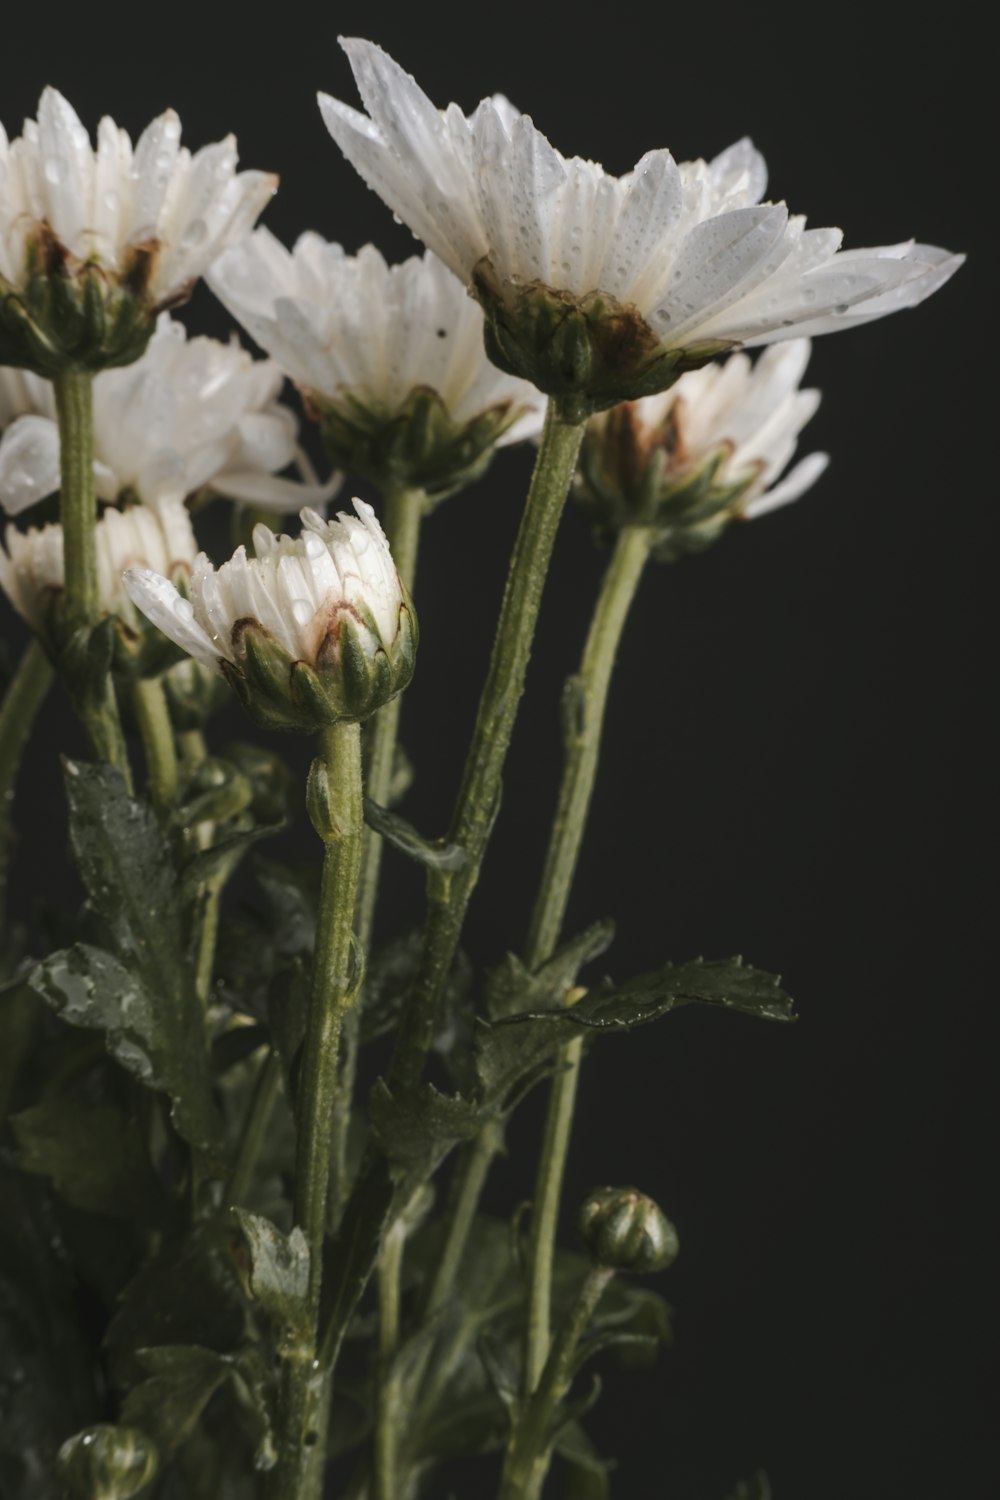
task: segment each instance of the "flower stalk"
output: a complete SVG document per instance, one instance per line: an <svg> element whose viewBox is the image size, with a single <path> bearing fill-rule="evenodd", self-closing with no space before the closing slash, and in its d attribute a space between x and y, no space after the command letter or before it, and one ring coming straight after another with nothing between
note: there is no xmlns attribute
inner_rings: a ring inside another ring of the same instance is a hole
<svg viewBox="0 0 1000 1500"><path fill-rule="evenodd" d="M388 1080L393 1089L412 1087L419 1079L432 1041L441 995L456 952L470 896L476 884L498 806L504 765L524 685L545 580L558 527L573 474L583 430L582 425L564 420L556 404L550 401L522 522L510 564L492 655L448 839L464 852L465 862L458 871L432 871L428 883L429 903L421 965L399 1033Z"/></svg>
<svg viewBox="0 0 1000 1500"><path fill-rule="evenodd" d="M166 697L161 681L157 678L139 678L134 681L132 692L133 707L143 743L147 763L150 801L161 818L167 815L176 800L179 770L175 739Z"/></svg>
<svg viewBox="0 0 1000 1500"><path fill-rule="evenodd" d="M90 638L101 617L95 532L97 503L94 470L93 377L89 371L68 365L53 376L60 441L60 516L64 540L66 618L74 641L82 642L81 660L73 665L69 686L97 757L117 767L131 790L131 777L113 684L106 666L88 650ZM78 672L90 679L83 686L78 679Z"/></svg>
<svg viewBox="0 0 1000 1500"><path fill-rule="evenodd" d="M269 1495L275 1500L317 1500L321 1493L329 1380L316 1363L324 1241L326 1232L331 1167L338 1148L334 1140L334 1105L338 1084L341 1034L345 1016L356 998L353 925L356 906L363 826L360 729L357 723L342 721L323 730L320 737L320 751L310 774L309 811L325 847L311 989L297 1106L298 1136L296 1159L294 1219L304 1230L309 1249L309 1278L306 1314L309 1334L284 1365L278 1462L272 1474Z"/></svg>
<svg viewBox="0 0 1000 1500"><path fill-rule="evenodd" d="M564 700L565 762L558 803L537 900L533 911L526 950L526 965L533 970L552 956L557 944L577 864L595 780L610 681L625 621L650 551L653 534L645 527L625 527L619 535L602 584L578 674L567 682ZM529 1311L525 1337L524 1380L527 1394L538 1387L549 1352L552 1267L559 1205L574 1110L583 1038L575 1038L562 1047L551 1089L529 1228Z"/></svg>

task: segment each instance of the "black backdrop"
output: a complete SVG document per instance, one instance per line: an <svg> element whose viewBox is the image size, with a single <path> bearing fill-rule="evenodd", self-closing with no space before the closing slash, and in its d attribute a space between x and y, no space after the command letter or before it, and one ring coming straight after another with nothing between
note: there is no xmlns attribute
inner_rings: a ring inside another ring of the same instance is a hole
<svg viewBox="0 0 1000 1500"><path fill-rule="evenodd" d="M5 13L0 117L14 135L47 80L64 89L91 128L105 110L134 132L173 103L192 147L236 130L244 164L280 170L283 185L265 220L286 241L310 226L354 249L370 238L397 259L415 248L326 137L313 99L317 87L356 101L337 31L379 39L441 104L506 91L560 147L624 172L647 147L669 144L679 158L712 154L749 131L772 165L771 191L818 224L841 223L852 246L916 237L972 252L971 264L923 309L817 342L809 377L826 395L806 438L834 456L816 491L790 509L734 532L705 556L650 572L633 613L613 691L602 773L570 926L613 912L620 930L608 964L622 976L672 957L736 953L782 973L802 1012L794 1029L698 1011L601 1047L586 1065L569 1174L568 1203L596 1182L632 1180L658 1197L681 1230L682 1257L661 1284L676 1308L676 1341L651 1376L610 1374L590 1424L599 1445L620 1457L614 1493L629 1500L713 1500L762 1463L780 1500L986 1500L989 1366L995 1341L985 1330L992 1158L985 1148L994 1064L985 1040L988 689L984 651L995 422L985 400L989 173L971 162L986 125L977 115L976 38L957 7L927 28L895 6L835 7L474 7L442 2L402 5L23 8ZM428 526L417 592L423 636L418 676L405 702L404 737L419 774L405 810L429 832L446 824L531 455L503 453L480 488L442 509ZM494 844L469 920L468 948L484 961L521 941L558 773L556 692L578 653L602 561L572 514L560 542ZM25 914L44 898L77 899L65 858L56 752L75 731L53 701L21 785L41 821L18 853L14 884ZM528 1193L542 1098L525 1107L492 1188L491 1207L506 1213ZM389 856L386 930L416 908L419 880ZM203 289L183 316L191 328L223 334L226 317ZM463 1497L493 1492L474 1469L453 1481ZM284 848L310 850L308 829L299 826Z"/></svg>

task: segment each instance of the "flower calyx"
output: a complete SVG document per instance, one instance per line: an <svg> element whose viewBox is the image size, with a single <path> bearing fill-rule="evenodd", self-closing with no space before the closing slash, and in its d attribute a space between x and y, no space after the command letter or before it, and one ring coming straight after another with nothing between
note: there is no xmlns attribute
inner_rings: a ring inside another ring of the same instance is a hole
<svg viewBox="0 0 1000 1500"><path fill-rule="evenodd" d="M574 1226L597 1264L611 1270L641 1273L649 1273L667 1269L675 1259L680 1248L676 1231L654 1201L632 1187L603 1187L590 1192L578 1209Z"/></svg>

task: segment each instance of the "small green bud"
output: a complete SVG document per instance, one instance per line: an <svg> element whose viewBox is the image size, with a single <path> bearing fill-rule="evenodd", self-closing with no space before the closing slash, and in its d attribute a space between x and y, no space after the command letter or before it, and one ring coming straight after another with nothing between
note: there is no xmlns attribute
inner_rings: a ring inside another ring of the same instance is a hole
<svg viewBox="0 0 1000 1500"><path fill-rule="evenodd" d="M680 1250L676 1231L653 1200L633 1188L605 1188L593 1190L579 1207L576 1218L576 1229L597 1263L609 1269L643 1273L663 1270L671 1265Z"/></svg>
<svg viewBox="0 0 1000 1500"><path fill-rule="evenodd" d="M56 1457L56 1472L71 1500L131 1500L152 1480L158 1468L158 1454L154 1443L139 1429L102 1424L83 1429L63 1443Z"/></svg>

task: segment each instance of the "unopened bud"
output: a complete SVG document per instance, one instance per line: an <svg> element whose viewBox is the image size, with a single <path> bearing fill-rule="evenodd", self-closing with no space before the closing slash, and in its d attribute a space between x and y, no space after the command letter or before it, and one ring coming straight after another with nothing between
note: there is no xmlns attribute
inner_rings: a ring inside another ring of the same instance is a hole
<svg viewBox="0 0 1000 1500"><path fill-rule="evenodd" d="M604 1187L592 1191L579 1208L576 1218L577 1231L598 1263L610 1269L634 1272L653 1272L669 1268L679 1252L677 1232L654 1201L633 1188Z"/></svg>

